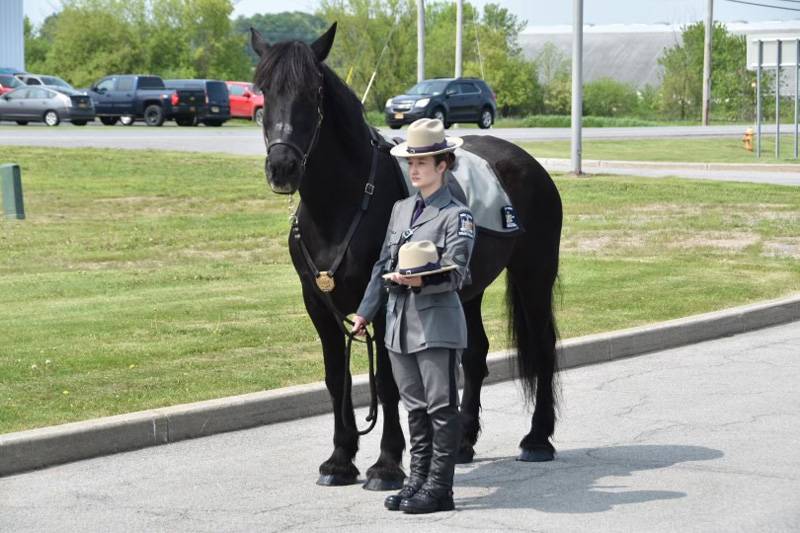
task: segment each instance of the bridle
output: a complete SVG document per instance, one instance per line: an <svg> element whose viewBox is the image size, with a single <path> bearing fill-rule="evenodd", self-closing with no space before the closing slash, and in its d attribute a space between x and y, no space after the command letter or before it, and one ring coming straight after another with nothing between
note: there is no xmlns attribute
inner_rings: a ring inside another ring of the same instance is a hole
<svg viewBox="0 0 800 533"><path fill-rule="evenodd" d="M366 418L368 425L366 429L360 430L356 425L352 428L358 435L366 435L376 426L378 411L378 404L375 373L374 338L367 330L364 341L357 338L344 324L352 326L353 322L337 308L330 293L334 288L334 275L346 252L362 217L368 209L370 201L374 193L380 146L380 138L372 128L367 125L370 135L370 142L372 154L370 169L359 210L350 225L343 242L340 246L330 270L320 271L315 264L308 249L303 241L298 218L299 207L291 217L292 237L298 244L306 263L307 268L301 273L308 277L310 284L318 289L318 293L322 301L335 318L346 339L345 356L345 365L344 394L351 398L352 388L349 372L352 342L365 342L367 348L368 362L368 380L370 393L369 412ZM267 158L273 146L286 145L301 158L301 179L305 172L308 158L316 146L324 117L323 110L323 87L321 83L317 95L317 111L318 119L308 146L305 152L295 143L288 139L277 139L267 142ZM345 425L349 426L347 409L348 403L342 402L342 417Z"/></svg>
<svg viewBox="0 0 800 533"><path fill-rule="evenodd" d="M301 177L305 172L307 161L311 153L317 144L324 116L323 109L323 87L321 83L317 93L317 112L318 118L310 141L305 151L304 151L295 143L287 138L283 139L279 138L271 141L267 139L266 134L263 135L267 144L267 158L269 158L269 153L272 148L279 145L283 145L288 147L294 151L301 160Z"/></svg>

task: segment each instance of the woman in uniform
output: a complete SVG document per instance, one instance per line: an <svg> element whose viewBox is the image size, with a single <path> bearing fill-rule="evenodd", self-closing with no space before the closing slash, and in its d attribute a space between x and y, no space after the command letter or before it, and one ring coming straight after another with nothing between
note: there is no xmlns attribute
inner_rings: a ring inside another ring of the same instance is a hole
<svg viewBox="0 0 800 533"><path fill-rule="evenodd" d="M468 267L475 236L475 226L469 209L453 197L447 184L448 172L455 160L454 150L464 142L458 138L445 138L443 122L435 119L420 119L409 126L407 141L393 148L392 155L408 159L410 178L418 192L394 205L382 250L354 320L353 333L363 334L366 325L375 317L386 295L386 344L402 401L408 412L411 462L408 480L400 492L386 498L385 505L390 510L401 510L407 513L427 513L454 509L452 490L456 454L460 438L458 395L455 376L461 353L467 345L466 321L457 291L470 280Z"/></svg>

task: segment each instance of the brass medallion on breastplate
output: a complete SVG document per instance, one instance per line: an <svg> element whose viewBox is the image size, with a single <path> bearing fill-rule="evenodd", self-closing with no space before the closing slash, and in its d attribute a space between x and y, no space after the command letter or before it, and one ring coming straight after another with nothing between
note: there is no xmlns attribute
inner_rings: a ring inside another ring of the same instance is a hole
<svg viewBox="0 0 800 533"><path fill-rule="evenodd" d="M321 271L316 278L316 283L319 289L324 292L331 292L335 287L334 279L331 273L327 271Z"/></svg>

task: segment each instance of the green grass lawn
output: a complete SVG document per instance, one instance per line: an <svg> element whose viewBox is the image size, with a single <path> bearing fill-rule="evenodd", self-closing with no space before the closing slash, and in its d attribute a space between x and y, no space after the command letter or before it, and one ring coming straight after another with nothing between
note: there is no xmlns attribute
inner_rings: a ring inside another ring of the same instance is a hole
<svg viewBox="0 0 800 533"><path fill-rule="evenodd" d="M719 137L663 138L659 139L623 140L598 140L584 139L582 145L584 159L697 162L743 163L799 163L794 158L794 141L790 135L782 136L780 161L775 159L775 136L766 136L762 138L762 157L757 159L754 153L745 150L739 138ZM534 141L517 143L538 158L570 158L570 141Z"/></svg>
<svg viewBox="0 0 800 533"><path fill-rule="evenodd" d="M319 380L324 376L319 344L301 301L299 283L288 260L286 241L289 227L287 198L270 194L263 176L263 158L176 153L3 147L1 159L22 165L27 220L0 220L0 433ZM796 188L747 184L602 176L591 179L556 177L566 210L557 315L564 338L669 319L800 291L800 198ZM505 319L502 311L503 279L488 289L484 311L492 350L505 347ZM354 361L356 373L367 369L363 352Z"/></svg>

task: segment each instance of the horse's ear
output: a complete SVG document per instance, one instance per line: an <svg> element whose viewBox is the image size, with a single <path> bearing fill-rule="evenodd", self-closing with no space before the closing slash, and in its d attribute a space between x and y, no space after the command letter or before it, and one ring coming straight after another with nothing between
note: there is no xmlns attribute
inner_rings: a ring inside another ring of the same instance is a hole
<svg viewBox="0 0 800 533"><path fill-rule="evenodd" d="M319 62L323 62L327 57L333 44L337 26L335 21L328 30L323 35L313 42L310 46L316 57Z"/></svg>
<svg viewBox="0 0 800 533"><path fill-rule="evenodd" d="M258 31L251 27L250 29L251 35L251 44L252 48L256 54L260 57L270 48L270 44L263 39L261 35Z"/></svg>

